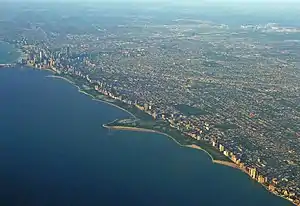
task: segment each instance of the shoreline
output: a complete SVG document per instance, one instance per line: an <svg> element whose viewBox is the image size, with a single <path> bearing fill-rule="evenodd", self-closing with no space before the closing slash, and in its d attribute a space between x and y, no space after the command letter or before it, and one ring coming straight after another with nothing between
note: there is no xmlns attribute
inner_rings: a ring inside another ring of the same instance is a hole
<svg viewBox="0 0 300 206"><path fill-rule="evenodd" d="M168 137L171 139L180 146L183 147L200 150L206 153L210 158L213 163L225 165L231 167L237 168L237 165L232 162L220 160L215 160L211 154L204 149L199 146L194 144L188 145L181 144L180 142L179 142L174 138L172 136L162 132L150 129L147 129L135 127L117 126L108 126L105 124L101 125L105 128L109 129L125 131L143 132L160 134ZM113 122L116 121L115 119ZM235 166L232 165L234 164ZM238 169L240 169L239 167Z"/></svg>
<svg viewBox="0 0 300 206"><path fill-rule="evenodd" d="M148 129L139 128L135 127L117 126L108 126L105 124L101 125L105 128L110 129L124 131L143 132L160 134L168 137L171 139L180 146L182 147L194 149L203 151L205 153L209 156L213 164L217 164L225 166L232 168L237 169L245 174L250 177L249 174L246 169L243 169L233 162L225 161L221 160L217 160L213 159L212 155L204 149L199 146L194 144L188 145L184 145L180 143L175 139L171 136L165 133L154 130ZM294 202L290 201L288 198L275 193L269 190L267 186L255 180L251 179L250 179L262 186L265 189L271 194L284 199L297 206ZM113 121L111 122L113 122L117 120L117 119Z"/></svg>
<svg viewBox="0 0 300 206"><path fill-rule="evenodd" d="M199 146L194 144L188 145L184 145L177 141L176 139L169 135L165 133L154 130L134 127L118 126L108 126L105 124L101 125L105 128L110 129L128 131L144 132L161 134L162 135L169 137L171 139L177 144L182 147L190 148L200 150L206 153L211 159L213 164L217 164L229 167L240 170L241 171L249 176L249 174L246 170L239 167L239 166L232 162L220 160L217 160L213 159L212 155L204 149ZM131 115L135 120L138 119L134 114L119 106L114 104L114 103L108 101L95 98L94 96L81 89L76 83L65 77L56 75L49 75L45 77L51 78L55 78L62 79L70 83L76 87L77 87L79 92L89 96L92 97L92 100L98 101L112 106L122 110ZM268 186L258 182L259 181L253 180L257 183L266 189L271 194L284 199L297 206L298 205L286 197L283 196L279 194L273 192L268 189ZM54 71L50 69L45 69L50 71L55 74L55 71ZM114 120L115 121L118 119ZM249 179L252 180L254 179Z"/></svg>
<svg viewBox="0 0 300 206"><path fill-rule="evenodd" d="M110 129L124 131L144 132L150 133L154 133L163 135L168 137L172 140L177 144L182 147L183 147L200 150L206 153L210 158L212 162L212 163L219 164L237 169L242 170L243 172L247 172L245 171L244 171L235 164L235 163L229 161L219 160L215 160L211 154L204 149L199 146L194 144L188 145L181 144L180 142L179 142L174 138L172 136L162 132L150 129L147 129L135 127L117 126L108 126L105 124L101 125L105 128ZM117 120L112 121L113 122Z"/></svg>
<svg viewBox="0 0 300 206"><path fill-rule="evenodd" d="M221 160L215 160L209 152L208 152L204 149L197 145L193 144L191 145L187 145L185 146L193 149L195 149L200 150L206 153L211 159L213 163L222 165L237 169L238 169L246 173L247 173L247 171L242 169L238 165L233 162Z"/></svg>
<svg viewBox="0 0 300 206"><path fill-rule="evenodd" d="M160 134L168 137L171 139L177 144L182 147L190 148L200 150L206 153L210 158L212 162L212 163L226 166L237 169L247 174L248 174L246 170L244 170L234 163L229 161L219 160L215 160L211 154L204 149L199 146L194 144L188 145L184 145L179 142L174 138L172 136L162 132L150 129L139 128L137 127L116 126L108 126L105 124L101 125L105 128L109 129L118 130L128 131L143 132ZM48 75L47 78L55 78L64 80L70 83L76 87L77 87L79 92L89 96L92 97L92 100L101 102L115 107L124 111L132 116L135 120L138 119L134 114L119 106L107 101L95 98L94 96L82 90L81 89L76 83L65 77L60 76L56 75ZM117 119L110 122L111 123L118 120ZM53 72L53 71L49 69L46 70L49 70Z"/></svg>
<svg viewBox="0 0 300 206"><path fill-rule="evenodd" d="M165 133L154 130L141 128L134 127L118 126L108 126L105 124L101 125L105 128L110 129L124 131L143 132L160 134L168 137L171 139L177 144L182 147L184 147L193 149L200 150L207 154L211 160L211 161L213 164L217 164L229 167L240 170L248 175L248 172L245 170L241 168L233 162L221 160L215 160L211 154L204 149L199 146L195 144L188 145L184 145L178 142L176 139L169 135ZM111 122L113 122L117 120L117 119L113 121Z"/></svg>
<svg viewBox="0 0 300 206"><path fill-rule="evenodd" d="M45 77L49 78L53 78L60 79L64 80L68 82L76 87L77 87L79 93L82 93L86 95L91 97L92 99L92 100L101 102L115 107L127 113L133 117L134 119L138 119L134 114L123 108L108 101L103 100L99 99L83 90L77 85L76 84L76 83L65 77L60 76L56 75L48 75ZM45 70L49 70L53 72L52 70L48 69Z"/></svg>
<svg viewBox="0 0 300 206"><path fill-rule="evenodd" d="M184 145L177 141L176 139L169 135L165 133L154 130L148 129L139 128L135 127L118 126L108 126L105 124L102 125L104 128L116 130L130 131L143 132L152 133L161 134L166 136L170 138L176 143L180 146L183 147L189 147L186 145ZM115 119L113 122L116 121Z"/></svg>

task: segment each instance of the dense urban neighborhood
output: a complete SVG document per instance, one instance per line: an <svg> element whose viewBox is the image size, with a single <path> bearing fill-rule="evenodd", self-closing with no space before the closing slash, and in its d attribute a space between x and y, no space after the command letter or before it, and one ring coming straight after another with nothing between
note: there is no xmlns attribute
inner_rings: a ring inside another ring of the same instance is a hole
<svg viewBox="0 0 300 206"><path fill-rule="evenodd" d="M273 23L259 24L239 24L234 25L203 20L192 15L171 13L167 18L160 20L160 13L151 15L149 11L137 14L106 13L104 7L102 12L88 8L81 20L74 14L59 14L50 18L51 8L47 11L38 11L22 10L20 15L0 22L0 40L14 45L23 54L17 63L38 69L47 69L75 81L79 79L86 91L101 95L126 109L134 108L149 115L148 121L158 122L184 136L191 144L202 145L209 145L272 192L289 200L296 204L300 204L300 45L300 27L289 27ZM83 11L74 11L78 14Z"/></svg>

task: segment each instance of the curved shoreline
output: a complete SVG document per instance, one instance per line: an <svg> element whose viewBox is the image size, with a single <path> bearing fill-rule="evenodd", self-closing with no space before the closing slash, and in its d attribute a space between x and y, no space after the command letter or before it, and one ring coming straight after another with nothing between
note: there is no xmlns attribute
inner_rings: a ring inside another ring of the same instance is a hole
<svg viewBox="0 0 300 206"><path fill-rule="evenodd" d="M176 143L180 146L183 147L189 147L186 145L184 145L177 141L176 139L169 135L165 133L154 130L148 129L139 128L135 127L116 126L108 126L105 124L101 125L105 128L110 129L118 130L129 131L146 132L151 133L155 133L164 135L170 138ZM116 121L115 119L113 122Z"/></svg>
<svg viewBox="0 0 300 206"><path fill-rule="evenodd" d="M180 142L179 142L174 138L172 136L162 132L150 129L147 129L135 127L117 126L108 126L105 124L101 125L105 128L110 129L128 131L143 132L160 134L168 137L174 141L177 144L182 147L190 148L200 150L206 153L210 158L212 162L212 163L219 164L241 170L244 172L247 172L240 168L234 163L229 161L217 160L215 160L211 154L204 149L199 146L194 144L188 145L181 144ZM110 123L117 121L115 120Z"/></svg>
<svg viewBox="0 0 300 206"><path fill-rule="evenodd" d="M77 85L76 84L76 83L72 81L67 78L61 76L53 75L48 75L45 77L50 78L55 78L64 80L75 86L78 90L78 92L79 92L91 97L92 99L92 100L101 102L115 107L127 113L136 119L138 118L134 115L134 114L123 108L110 102L104 100L98 99L94 96L84 91Z"/></svg>
<svg viewBox="0 0 300 206"><path fill-rule="evenodd" d="M106 124L102 124L103 127L108 129L128 131L141 132L155 133L164 135L170 138L176 143L180 146L183 147L195 149L200 150L204 152L210 157L213 164L217 164L240 170L241 171L249 176L249 175L246 169L243 169L239 167L239 166L232 162L219 160L215 160L209 152L199 146L194 144L188 145L184 145L180 143L175 139L171 136L165 133L154 130L148 129L139 128L135 127L117 126L107 126ZM295 205L297 205L291 201L286 197L282 196L279 194L274 193L269 190L267 186L257 181L254 181L259 184L267 190L267 191L276 196L284 199ZM113 121L111 122L117 121L117 119Z"/></svg>
<svg viewBox="0 0 300 206"><path fill-rule="evenodd" d="M199 146L194 144L190 145L184 145L177 141L176 139L169 135L165 133L154 130L141 128L134 127L118 126L108 126L104 123L102 126L108 129L122 130L142 132L155 133L167 136L180 146L195 149L200 150L206 153L210 158L212 162L212 163L219 164L233 168L238 169L246 173L248 172L239 167L234 163L232 162L219 160L215 160L211 154L204 149ZM70 83L76 87L78 87L77 88L79 92L89 96L92 97L92 100L101 102L115 107L124 111L129 114L136 119L138 118L132 113L125 109L110 102L103 100L101 100L96 98L92 95L84 91L77 85L72 81L67 78L61 76L53 75L49 75L45 77L51 78L55 78L64 80ZM117 120L117 119L110 122L111 123Z"/></svg>
<svg viewBox="0 0 300 206"><path fill-rule="evenodd" d="M213 164L218 164L226 166L237 169L245 173L249 176L249 174L246 170L241 168L233 162L218 160L213 159L212 155L204 149L199 146L194 144L188 145L184 145L177 141L176 139L169 135L165 133L149 129L138 128L134 127L116 126L108 126L105 124L101 125L107 129L124 130L131 131L144 132L155 133L164 135L170 138L181 147L185 147L200 150L206 153L211 159ZM81 89L81 88L72 81L67 78L61 76L53 75L49 75L45 77L54 78L56 78L65 80L73 85L78 88L78 91L87 95L93 98L91 99L97 101L98 101L112 106L122 110L129 114L136 119L138 119L134 114L123 108L110 102L103 100L95 98L93 95L89 94ZM286 197L280 195L273 192L269 190L267 186L257 181L254 181L264 187L267 191L276 196L284 199L288 201L294 205L296 205L296 204ZM117 120L117 119L113 121L111 122L113 122Z"/></svg>
<svg viewBox="0 0 300 206"><path fill-rule="evenodd" d="M230 167L241 170L242 171L246 173L247 173L247 171L242 169L243 168L241 168L236 164L232 162L228 161L220 160L215 160L209 152L208 152L204 149L197 145L193 144L191 145L186 145L186 147L187 147L200 150L204 152L209 156L210 156L211 159L213 163L218 164L219 164Z"/></svg>

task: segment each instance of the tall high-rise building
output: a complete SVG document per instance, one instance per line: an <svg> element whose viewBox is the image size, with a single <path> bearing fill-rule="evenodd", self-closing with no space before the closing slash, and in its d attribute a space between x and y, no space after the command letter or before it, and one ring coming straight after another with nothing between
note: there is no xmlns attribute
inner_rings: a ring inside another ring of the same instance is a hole
<svg viewBox="0 0 300 206"><path fill-rule="evenodd" d="M289 196L289 192L286 190L283 191L284 196Z"/></svg>
<svg viewBox="0 0 300 206"><path fill-rule="evenodd" d="M219 151L222 152L226 149L224 147L221 143L219 146Z"/></svg>
<svg viewBox="0 0 300 206"><path fill-rule="evenodd" d="M272 184L271 183L268 187L269 190L273 192L274 190L275 192L275 186Z"/></svg>
<svg viewBox="0 0 300 206"><path fill-rule="evenodd" d="M70 47L68 46L67 45L66 52L67 56L69 57L71 55L70 51Z"/></svg>
<svg viewBox="0 0 300 206"><path fill-rule="evenodd" d="M237 159L235 155L231 155L231 160L236 163L237 161Z"/></svg>
<svg viewBox="0 0 300 206"><path fill-rule="evenodd" d="M42 62L43 58L43 53L44 52L40 51L39 56L39 61Z"/></svg>
<svg viewBox="0 0 300 206"><path fill-rule="evenodd" d="M258 182L261 183L265 183L265 179L262 175L258 175Z"/></svg>
<svg viewBox="0 0 300 206"><path fill-rule="evenodd" d="M250 168L250 176L254 179L256 179L257 172L256 168Z"/></svg>

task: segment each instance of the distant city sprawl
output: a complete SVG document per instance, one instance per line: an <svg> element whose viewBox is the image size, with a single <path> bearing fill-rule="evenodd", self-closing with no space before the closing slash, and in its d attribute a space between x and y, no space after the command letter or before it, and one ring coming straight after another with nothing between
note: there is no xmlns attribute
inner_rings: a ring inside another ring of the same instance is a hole
<svg viewBox="0 0 300 206"><path fill-rule="evenodd" d="M111 13L103 9L99 11L87 8L65 14L59 11L53 14L52 9L30 11L20 8L19 15L1 21L0 39L13 44L22 51L21 64L41 69L50 69L62 74L77 76L86 80L95 90L138 108L151 115L153 119L162 121L194 141L205 141L229 158L237 165L248 172L250 176L266 186L269 190L298 204L300 199L300 43L300 27L289 27L272 23L266 24L246 24L234 26L206 21L185 15L172 13L163 21L157 11L134 14L122 13L117 10Z"/></svg>

